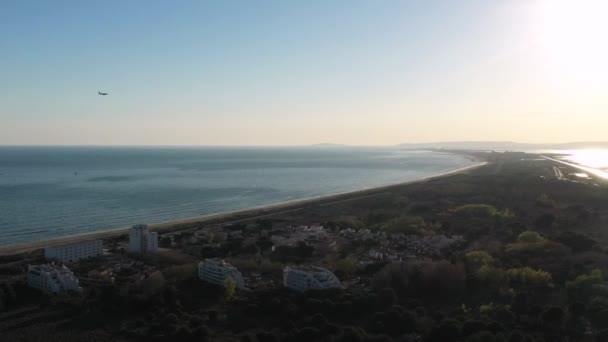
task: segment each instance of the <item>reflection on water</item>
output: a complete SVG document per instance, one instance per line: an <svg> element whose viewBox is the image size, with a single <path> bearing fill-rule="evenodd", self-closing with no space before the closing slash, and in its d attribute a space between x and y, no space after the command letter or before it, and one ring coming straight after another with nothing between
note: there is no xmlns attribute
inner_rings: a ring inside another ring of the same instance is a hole
<svg viewBox="0 0 608 342"><path fill-rule="evenodd" d="M563 158L564 160L594 168L604 169L604 170L608 169L608 150L602 149L591 149L587 150L565 150L553 151L553 153L558 153L568 155Z"/></svg>

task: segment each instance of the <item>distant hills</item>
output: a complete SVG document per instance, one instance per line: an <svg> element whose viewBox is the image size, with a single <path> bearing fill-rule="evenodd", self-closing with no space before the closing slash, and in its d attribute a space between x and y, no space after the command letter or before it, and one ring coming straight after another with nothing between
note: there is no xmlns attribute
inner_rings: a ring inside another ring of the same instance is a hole
<svg viewBox="0 0 608 342"><path fill-rule="evenodd" d="M450 142L414 143L406 143L390 146L358 146L341 144L327 143L308 145L308 147L319 148L329 148L333 149L350 148L367 148L374 149L391 148L410 149L414 150L425 149L467 150L484 150L507 151L524 151L547 150L563 150L586 149L608 149L608 142L574 142L554 144L545 144L521 143L509 141L453 141Z"/></svg>
<svg viewBox="0 0 608 342"><path fill-rule="evenodd" d="M555 144L540 144L520 143L508 141L459 141L457 142L446 142L424 143L409 143L399 144L398 147L410 149L444 149L467 150L515 150L519 151L538 150L559 150L582 149L608 149L608 142L575 142Z"/></svg>

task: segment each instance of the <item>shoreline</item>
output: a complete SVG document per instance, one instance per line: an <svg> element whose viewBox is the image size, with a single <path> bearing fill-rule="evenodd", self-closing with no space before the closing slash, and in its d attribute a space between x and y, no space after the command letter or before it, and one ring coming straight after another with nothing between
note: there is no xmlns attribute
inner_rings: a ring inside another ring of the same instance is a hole
<svg viewBox="0 0 608 342"><path fill-rule="evenodd" d="M194 229L197 227L179 227L183 225L200 224L225 224L257 219L263 217L299 210L309 205L325 205L337 202L348 201L366 197L382 195L388 190L399 187L466 172L485 166L489 163L473 156L462 154L462 156L470 160L475 164L448 171L440 174L403 182L356 190L330 194L309 198L288 201L254 207L221 212L200 216L174 220L158 223L148 224L150 230L161 233L174 232ZM83 241L100 239L104 240L117 238L126 235L131 227L121 227L95 232L78 234L36 241L0 246L0 256L6 256L27 253L47 247L67 244L78 243Z"/></svg>

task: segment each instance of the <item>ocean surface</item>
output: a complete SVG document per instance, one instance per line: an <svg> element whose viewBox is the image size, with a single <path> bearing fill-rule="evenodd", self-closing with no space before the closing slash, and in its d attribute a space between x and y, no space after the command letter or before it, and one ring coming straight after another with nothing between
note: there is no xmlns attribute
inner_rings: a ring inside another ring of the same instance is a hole
<svg viewBox="0 0 608 342"><path fill-rule="evenodd" d="M26 242L124 227L139 223L156 223L337 193L420 179L468 166L475 163L461 156L433 152L375 148L192 148L0 147L0 245Z"/></svg>
<svg viewBox="0 0 608 342"><path fill-rule="evenodd" d="M608 171L608 150L602 149L584 149L580 150L555 150L549 152L563 154L562 160L566 161L571 162L603 171Z"/></svg>

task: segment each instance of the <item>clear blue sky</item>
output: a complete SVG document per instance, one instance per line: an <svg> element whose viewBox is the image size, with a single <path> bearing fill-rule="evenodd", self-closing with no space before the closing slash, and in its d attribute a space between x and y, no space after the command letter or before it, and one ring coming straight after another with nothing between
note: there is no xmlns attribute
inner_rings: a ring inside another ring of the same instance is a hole
<svg viewBox="0 0 608 342"><path fill-rule="evenodd" d="M7 1L0 1L0 144L288 145L327 142L370 145L446 140L504 140L537 141L602 140L607 126L606 71L598 71L608 54L597 40L608 32L596 12L607 7L598 0L581 0L587 6L577 12L567 0L459 1L330 1ZM96 91L107 91L110 96L98 96Z"/></svg>

